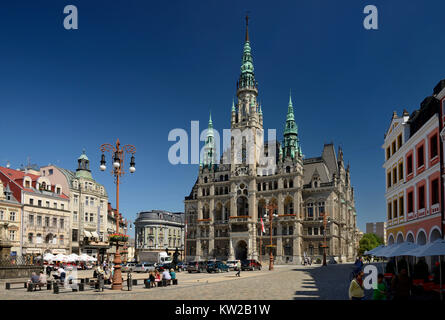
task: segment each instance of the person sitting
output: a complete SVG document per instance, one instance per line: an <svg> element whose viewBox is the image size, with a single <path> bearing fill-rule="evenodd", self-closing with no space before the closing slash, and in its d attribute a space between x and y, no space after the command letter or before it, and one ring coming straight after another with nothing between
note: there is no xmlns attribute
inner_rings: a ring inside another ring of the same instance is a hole
<svg viewBox="0 0 445 320"><path fill-rule="evenodd" d="M154 273L152 272L150 272L149 277L149 283L150 287L152 287L156 286L155 277Z"/></svg>
<svg viewBox="0 0 445 320"><path fill-rule="evenodd" d="M414 266L413 278L416 279L421 279L425 281L426 283L428 280L429 273L428 270L428 266L426 263L424 258L421 258Z"/></svg>
<svg viewBox="0 0 445 320"><path fill-rule="evenodd" d="M407 273L407 269L403 268L400 273L400 274L394 277L393 278L391 285L392 290L394 293L394 300L405 300L409 299L411 288L411 281Z"/></svg>
<svg viewBox="0 0 445 320"><path fill-rule="evenodd" d="M157 283L161 281L161 276L159 272L159 271L156 270L155 275L155 283Z"/></svg>
<svg viewBox="0 0 445 320"><path fill-rule="evenodd" d="M170 269L170 272L171 280L175 280L176 278L176 274L174 270L175 269Z"/></svg>
<svg viewBox="0 0 445 320"><path fill-rule="evenodd" d="M28 280L28 284L30 284L31 282L32 286L33 284L35 289L36 287L39 283L39 276L37 276L35 272L32 272L31 278L29 282Z"/></svg>
<svg viewBox="0 0 445 320"><path fill-rule="evenodd" d="M47 276L43 271L41 272L40 273L39 280L40 286L43 286L47 284Z"/></svg>
<svg viewBox="0 0 445 320"><path fill-rule="evenodd" d="M170 273L168 269L164 269L163 273L162 274L162 279L167 281L165 282L168 286L169 283L170 285L171 277Z"/></svg>
<svg viewBox="0 0 445 320"><path fill-rule="evenodd" d="M60 266L57 271L58 275L58 277L62 283L63 282L65 281L66 273L62 266Z"/></svg>

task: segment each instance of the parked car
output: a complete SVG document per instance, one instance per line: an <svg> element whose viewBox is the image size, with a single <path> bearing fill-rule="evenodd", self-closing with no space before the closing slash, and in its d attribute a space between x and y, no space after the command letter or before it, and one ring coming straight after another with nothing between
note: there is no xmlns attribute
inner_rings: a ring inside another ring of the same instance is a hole
<svg viewBox="0 0 445 320"><path fill-rule="evenodd" d="M180 261L177 265L177 271L179 272L188 270L187 269L187 267L185 263L181 262Z"/></svg>
<svg viewBox="0 0 445 320"><path fill-rule="evenodd" d="M157 263L155 269L161 272L165 270L163 269L165 269L169 270L173 268L175 266L171 263L159 263L158 265Z"/></svg>
<svg viewBox="0 0 445 320"><path fill-rule="evenodd" d="M128 263L122 266L122 272L133 272L135 267L136 267L136 263Z"/></svg>
<svg viewBox="0 0 445 320"><path fill-rule="evenodd" d="M208 273L215 272L229 272L229 266L223 262L221 261L209 261L207 265L207 271Z"/></svg>
<svg viewBox="0 0 445 320"><path fill-rule="evenodd" d="M254 259L250 259L246 260L243 260L241 263L241 268L243 271L246 270L250 270L252 271L257 270L261 270L262 265L261 264L260 262Z"/></svg>
<svg viewBox="0 0 445 320"><path fill-rule="evenodd" d="M142 264L138 264L134 267L133 272L143 272L147 273L151 271L155 271L155 268L154 263L140 263Z"/></svg>
<svg viewBox="0 0 445 320"><path fill-rule="evenodd" d="M207 268L207 263L204 261L191 261L193 262L189 262L187 266L187 270L189 273L194 272L204 272Z"/></svg>
<svg viewBox="0 0 445 320"><path fill-rule="evenodd" d="M230 261L226 261L228 262L226 263L230 270L235 270L238 262L240 262L240 260L228 260Z"/></svg>

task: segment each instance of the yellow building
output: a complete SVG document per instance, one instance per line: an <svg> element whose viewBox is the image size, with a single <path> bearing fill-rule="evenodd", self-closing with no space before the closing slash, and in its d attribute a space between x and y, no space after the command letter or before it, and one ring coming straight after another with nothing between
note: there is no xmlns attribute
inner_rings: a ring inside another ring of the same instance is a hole
<svg viewBox="0 0 445 320"><path fill-rule="evenodd" d="M1 180L0 182L0 259L4 259L10 256L21 255L21 248L20 244L21 234L21 217L22 205L14 198L8 184L5 187Z"/></svg>

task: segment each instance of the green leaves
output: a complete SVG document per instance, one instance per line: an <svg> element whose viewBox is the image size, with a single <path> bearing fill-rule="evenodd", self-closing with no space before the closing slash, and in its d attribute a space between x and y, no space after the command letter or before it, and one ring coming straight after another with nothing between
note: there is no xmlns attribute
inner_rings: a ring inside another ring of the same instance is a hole
<svg viewBox="0 0 445 320"><path fill-rule="evenodd" d="M367 251L375 248L382 244L383 244L383 239L382 239L376 235L371 233L367 233L366 235L365 233L359 243L359 247L358 251L359 255L363 255L365 251Z"/></svg>

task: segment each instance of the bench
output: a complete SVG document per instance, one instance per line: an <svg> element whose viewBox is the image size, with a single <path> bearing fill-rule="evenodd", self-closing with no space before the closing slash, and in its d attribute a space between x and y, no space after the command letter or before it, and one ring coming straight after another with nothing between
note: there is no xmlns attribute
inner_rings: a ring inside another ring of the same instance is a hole
<svg viewBox="0 0 445 320"><path fill-rule="evenodd" d="M60 291L60 289L65 289L64 283L62 283L59 281L55 281L53 285L53 292L54 294L58 294ZM75 284L77 284L77 288L75 288L71 287L71 292L73 292L84 291L85 287L85 283L79 282ZM77 281L75 280L71 280L68 282L71 286L73 283L73 281ZM67 291L63 291L65 292L69 291L68 289Z"/></svg>
<svg viewBox="0 0 445 320"><path fill-rule="evenodd" d="M5 286L6 290L7 290L11 289L11 285L14 284L23 284L25 289L26 287L27 289L27 281L16 281L14 282L6 282Z"/></svg>

